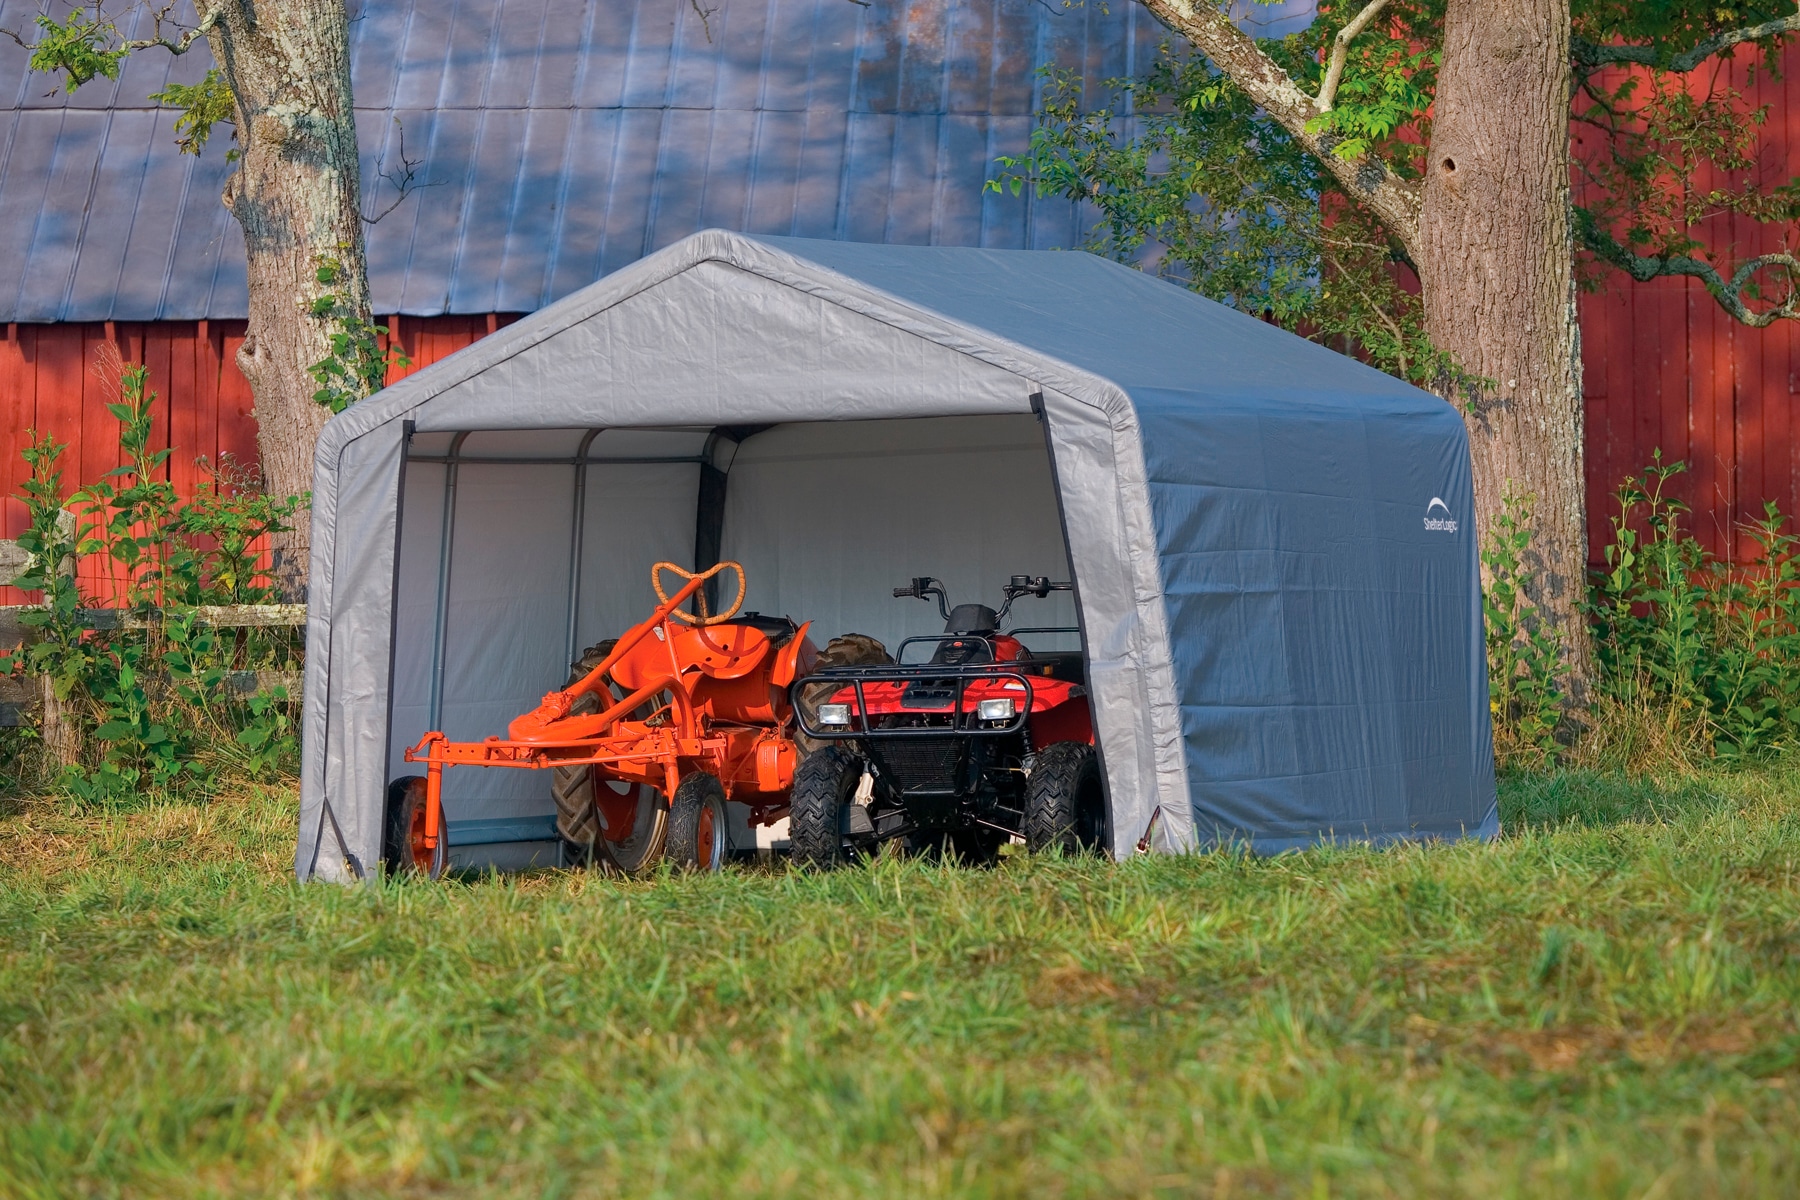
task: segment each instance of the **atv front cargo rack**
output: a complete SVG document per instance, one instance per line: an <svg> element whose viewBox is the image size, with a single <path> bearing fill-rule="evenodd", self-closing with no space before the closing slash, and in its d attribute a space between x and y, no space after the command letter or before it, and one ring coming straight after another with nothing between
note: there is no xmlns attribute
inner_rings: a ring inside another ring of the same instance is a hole
<svg viewBox="0 0 1800 1200"><path fill-rule="evenodd" d="M821 726L807 710L807 705L793 704L793 710L799 730L810 737L827 741L863 738L943 738L948 732L968 736L1000 737L1022 731L1032 711L1033 691L1030 677L1020 671L997 669L990 663L957 665L921 664L914 666L829 668L798 680L792 686L792 697L811 685L836 685L833 695L847 686L855 687L856 700L848 726ZM870 727L865 686L884 683L952 685L954 694L931 706L905 707L906 714L926 718L949 718L948 723ZM985 682L1016 683L1020 689L1013 716L1003 723L978 721L964 699L971 683Z"/></svg>

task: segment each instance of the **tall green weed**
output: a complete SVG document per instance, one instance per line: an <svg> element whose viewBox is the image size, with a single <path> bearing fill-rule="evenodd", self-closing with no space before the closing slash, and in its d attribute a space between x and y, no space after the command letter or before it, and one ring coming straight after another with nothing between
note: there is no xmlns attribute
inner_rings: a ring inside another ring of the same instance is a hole
<svg viewBox="0 0 1800 1200"><path fill-rule="evenodd" d="M29 520L20 542L31 563L12 585L41 595L41 605L21 617L33 636L0 659L0 671L46 676L79 736L78 762L40 764L43 775L72 798L95 803L119 803L146 793L205 794L223 774L271 775L287 770L298 753L292 704L284 692L243 696L232 677L246 671L291 669L298 664L299 639L292 629L218 631L197 621L195 606L271 602L276 590L258 562L258 540L285 529L302 502L270 499L232 468L217 471L184 501L163 469L174 451L154 445L153 420L156 399L145 368L113 359L101 363L118 387L108 411L118 422L123 465L65 495L61 459L66 446L37 431L24 455L32 474L22 489ZM109 565L111 586L88 595L73 566L79 557L97 557ZM100 629L93 610L121 601L128 613L153 619Z"/></svg>
<svg viewBox="0 0 1800 1200"><path fill-rule="evenodd" d="M1627 479L1617 492L1611 535L1590 599L1603 702L1614 712L1647 722L1676 756L1742 755L1786 748L1800 735L1800 566L1795 560L1796 539L1775 503L1767 503L1762 517L1743 527L1757 551L1748 561L1733 563L1713 557L1684 526L1689 508L1671 493L1670 481L1685 470L1683 462L1664 464L1658 454L1647 471Z"/></svg>
<svg viewBox="0 0 1800 1200"><path fill-rule="evenodd" d="M1689 507L1676 495L1673 481L1687 469L1682 462L1665 463L1658 452L1646 469L1621 483L1585 608L1596 655L1593 691L1579 710L1570 703L1564 645L1532 601L1533 497L1509 491L1483 542L1484 599L1496 760L1501 767L1541 768L1564 760L1631 769L1694 766L1713 757L1739 758L1784 750L1800 741L1800 542L1774 503L1742 530L1756 550L1746 562L1722 561L1707 551L1688 529Z"/></svg>

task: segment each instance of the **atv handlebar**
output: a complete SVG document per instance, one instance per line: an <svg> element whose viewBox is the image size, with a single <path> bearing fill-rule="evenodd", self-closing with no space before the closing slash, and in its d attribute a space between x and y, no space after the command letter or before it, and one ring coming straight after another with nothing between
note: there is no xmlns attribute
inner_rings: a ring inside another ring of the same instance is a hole
<svg viewBox="0 0 1800 1200"><path fill-rule="evenodd" d="M925 599L936 595L941 618L947 622L951 616L946 594L940 581L932 577L913 577L907 586L893 589L894 598L916 598Z"/></svg>
<svg viewBox="0 0 1800 1200"><path fill-rule="evenodd" d="M1057 582L1043 576L1012 575L1003 590L1004 602L997 613L997 621L1004 619L1015 599L1027 595L1043 598L1056 591L1073 591L1073 582ZM936 597L941 617L947 622L950 618L950 605L941 581L933 577L912 577L908 585L892 589L894 598L924 598Z"/></svg>
<svg viewBox="0 0 1800 1200"><path fill-rule="evenodd" d="M1033 577L1021 575L1013 575L1004 591L1009 600L1021 595L1031 595L1044 599L1053 591L1073 591L1073 582L1053 582L1047 577Z"/></svg>

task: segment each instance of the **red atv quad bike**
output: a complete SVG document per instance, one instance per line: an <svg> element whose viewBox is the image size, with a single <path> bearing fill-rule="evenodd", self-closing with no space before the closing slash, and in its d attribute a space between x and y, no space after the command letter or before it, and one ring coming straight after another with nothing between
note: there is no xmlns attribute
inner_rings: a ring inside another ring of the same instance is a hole
<svg viewBox="0 0 1800 1200"><path fill-rule="evenodd" d="M786 814L787 796L798 756L791 734L790 683L813 667L817 652L804 625L751 613L738 616L746 586L742 567L729 561L695 574L664 561L652 568L652 587L661 602L648 619L625 633L567 688L547 694L539 707L512 720L505 739L452 743L440 732L428 732L404 759L425 764L427 775L398 780L391 786L384 851L390 868L436 876L445 869L447 838L441 803L442 772L451 765L551 770L587 783L595 818L594 857L632 875L652 868L666 855L682 866L714 871L727 855L726 801L746 804L752 824L769 824ZM738 574L738 597L726 613L707 614L703 583L723 569ZM665 595L659 577L665 570L688 579L674 595ZM694 596L697 614L680 610Z"/></svg>
<svg viewBox="0 0 1800 1200"><path fill-rule="evenodd" d="M1106 806L1080 652L1032 652L1018 634L1073 634L1074 628L1000 629L1016 599L1072 589L1043 577L1012 576L999 611L981 604L950 605L939 580L918 576L895 597L936 598L946 632L903 641L895 664L824 669L797 682L794 694L836 684L814 713L795 706L804 734L831 743L804 759L795 775L790 814L792 858L801 865L826 869L897 838L916 848L953 852L967 861L990 861L1004 843L1018 836L1032 849L1098 850L1106 847ZM908 664L908 648L929 647L929 660Z"/></svg>

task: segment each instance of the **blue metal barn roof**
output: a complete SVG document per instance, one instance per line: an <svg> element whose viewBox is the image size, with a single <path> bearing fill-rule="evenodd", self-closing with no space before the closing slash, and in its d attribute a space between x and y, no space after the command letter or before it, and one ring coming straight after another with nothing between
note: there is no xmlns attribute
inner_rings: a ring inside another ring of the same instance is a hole
<svg viewBox="0 0 1800 1200"><path fill-rule="evenodd" d="M1077 245L1088 220L1069 204L982 193L996 157L1025 150L1046 62L1081 71L1089 86L1142 69L1165 31L1133 0L1063 8L1056 0L946 0L929 6L872 0L352 0L352 55L365 191L374 210L394 195L378 174L399 164L401 136L422 186L367 234L375 311L419 315L533 310L702 227L868 242L1045 248ZM0 137L0 322L231 318L246 315L242 236L218 199L228 173L222 137L197 159L177 152L173 113L145 99L170 82L196 82L212 60L203 48L178 60L154 51L131 56L117 83L100 79L67 96L53 77L27 71L27 52L0 38L0 93L15 97ZM1236 1L1244 19L1271 36L1309 21L1314 0ZM44 0L0 0L0 28L26 29Z"/></svg>

